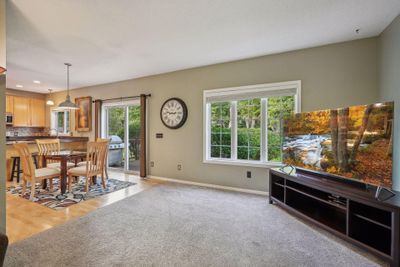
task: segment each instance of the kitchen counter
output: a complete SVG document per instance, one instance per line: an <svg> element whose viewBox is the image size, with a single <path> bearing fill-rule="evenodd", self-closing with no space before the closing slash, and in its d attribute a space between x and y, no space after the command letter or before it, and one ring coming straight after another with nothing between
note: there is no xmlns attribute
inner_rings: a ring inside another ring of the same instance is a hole
<svg viewBox="0 0 400 267"><path fill-rule="evenodd" d="M53 136L12 136L10 137L6 137L6 145L12 145L16 143L23 143L34 144L36 139L60 139L60 143L67 143L84 142L88 142L90 138L86 137L65 136L57 136L59 137Z"/></svg>
<svg viewBox="0 0 400 267"><path fill-rule="evenodd" d="M55 137L57 136L12 136L6 138L6 142L7 146L6 147L7 169L7 177L9 180L11 171L12 163L12 157L19 155L13 146L13 144L18 143L24 143L28 144L29 152L34 153L38 151L38 149L35 140L38 139L54 139L58 138L60 141L61 150L73 150L82 151L86 149L87 143L90 139L87 137L63 136Z"/></svg>

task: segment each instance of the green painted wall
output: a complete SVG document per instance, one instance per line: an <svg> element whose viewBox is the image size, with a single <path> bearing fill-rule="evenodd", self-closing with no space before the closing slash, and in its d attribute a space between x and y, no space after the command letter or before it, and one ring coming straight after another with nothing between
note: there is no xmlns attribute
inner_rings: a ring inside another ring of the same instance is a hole
<svg viewBox="0 0 400 267"><path fill-rule="evenodd" d="M400 16L398 16L381 35L379 39L379 72L380 94L381 101L395 101L395 121L394 125L395 129L394 134L394 144L393 148L394 152L393 165L394 190L395 189L400 191Z"/></svg>

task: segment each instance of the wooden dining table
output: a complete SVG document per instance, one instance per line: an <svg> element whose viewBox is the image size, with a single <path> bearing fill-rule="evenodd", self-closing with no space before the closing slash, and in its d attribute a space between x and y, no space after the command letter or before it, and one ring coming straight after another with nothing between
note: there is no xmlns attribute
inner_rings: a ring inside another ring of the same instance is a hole
<svg viewBox="0 0 400 267"><path fill-rule="evenodd" d="M43 167L46 167L47 160L59 161L60 163L60 185L61 195L64 195L66 191L68 174L67 175L68 170L67 163L71 161L75 163L75 165L80 161L85 159L86 157L86 152L82 151L61 151L58 153L53 153L48 155L44 155L42 159L43 165ZM43 186L44 188L46 187L46 183L44 180Z"/></svg>

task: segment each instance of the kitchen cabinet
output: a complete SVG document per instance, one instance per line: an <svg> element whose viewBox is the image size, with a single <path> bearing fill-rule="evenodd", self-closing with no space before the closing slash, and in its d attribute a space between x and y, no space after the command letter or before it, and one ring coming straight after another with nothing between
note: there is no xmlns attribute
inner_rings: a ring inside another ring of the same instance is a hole
<svg viewBox="0 0 400 267"><path fill-rule="evenodd" d="M31 99L30 100L30 118L31 126L34 127L45 127L45 101L41 99L37 99L33 98Z"/></svg>
<svg viewBox="0 0 400 267"><path fill-rule="evenodd" d="M14 121L13 126L16 127L45 127L45 101L41 99L13 96L13 117Z"/></svg>
<svg viewBox="0 0 400 267"><path fill-rule="evenodd" d="M27 127L31 126L30 119L31 115L30 114L30 99L25 97L13 96L14 100L13 119L14 121L13 126L16 127Z"/></svg>
<svg viewBox="0 0 400 267"><path fill-rule="evenodd" d="M6 113L13 113L14 111L14 104L13 106L14 97L9 95L6 95Z"/></svg>

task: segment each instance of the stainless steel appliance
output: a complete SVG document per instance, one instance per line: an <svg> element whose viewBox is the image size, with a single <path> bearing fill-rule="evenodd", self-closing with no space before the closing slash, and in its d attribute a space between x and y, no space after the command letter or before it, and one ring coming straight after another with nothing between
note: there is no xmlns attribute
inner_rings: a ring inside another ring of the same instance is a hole
<svg viewBox="0 0 400 267"><path fill-rule="evenodd" d="M123 155L123 151L125 146L122 140L119 136L115 135L109 136L110 140L109 146L108 161L109 167L115 167L117 168L124 167Z"/></svg>
<svg viewBox="0 0 400 267"><path fill-rule="evenodd" d="M6 121L6 125L12 126L13 124L13 114L11 113L6 113L6 119L5 117Z"/></svg>

